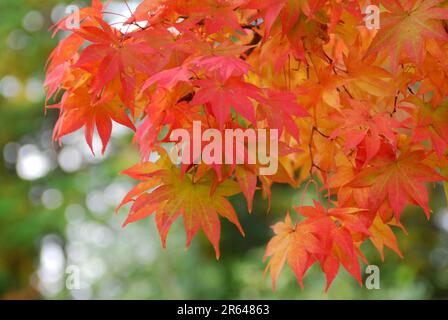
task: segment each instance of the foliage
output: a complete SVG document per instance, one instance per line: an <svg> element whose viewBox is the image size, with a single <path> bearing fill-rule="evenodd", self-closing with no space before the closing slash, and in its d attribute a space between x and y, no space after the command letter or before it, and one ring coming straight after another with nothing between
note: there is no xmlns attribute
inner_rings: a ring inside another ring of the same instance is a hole
<svg viewBox="0 0 448 320"><path fill-rule="evenodd" d="M384 245L400 254L391 226L401 226L401 213L407 204L419 205L430 216L427 187L430 182L443 182L448 166L446 154L448 139L446 85L447 17L446 0L382 0L382 25L379 31L368 30L363 23L363 11L366 1L334 1L318 0L298 1L210 0L206 1L144 0L120 30L104 21L108 13L99 0L93 0L92 6L82 9L80 27L73 30L67 28L67 17L55 26L55 32L65 30L71 32L51 54L47 72L48 100L56 96L59 102L47 107L59 109L60 115L54 131L55 140L84 127L86 140L92 150L92 139L95 127L101 138L104 153L110 139L113 120L133 129L142 162L125 173L141 181L126 197L125 203L134 201L127 222L136 221L156 212L156 220L163 244L172 222L182 215L187 235L187 246L198 229L203 229L219 256L220 224L218 214L228 219L241 229L236 213L225 198L239 192L244 193L250 210L257 185L270 202L272 183L284 183L296 187L306 181L319 181L328 201L316 201L313 206L300 205L295 209L298 218L296 222L289 216L274 226L275 237L269 242L265 256L272 257L268 264L274 285L285 262L292 268L300 284L305 273L313 264L318 263L326 275L328 289L341 265L361 283L359 259L367 261L360 247L369 238L382 254ZM162 148L168 141L169 133L178 128L192 129L194 120L200 120L204 127L223 131L227 128L262 128L279 129L279 171L271 176L258 176L258 165L192 165L177 167L168 162ZM148 161L152 151L162 155L155 164Z"/></svg>

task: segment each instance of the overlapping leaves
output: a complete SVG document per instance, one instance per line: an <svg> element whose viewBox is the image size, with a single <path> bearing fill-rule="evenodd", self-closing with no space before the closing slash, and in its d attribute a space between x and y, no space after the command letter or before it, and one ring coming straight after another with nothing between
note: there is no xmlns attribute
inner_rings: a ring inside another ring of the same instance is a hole
<svg viewBox="0 0 448 320"><path fill-rule="evenodd" d="M291 267L302 286L304 273L317 262L326 275L328 288L341 266L360 282L360 260L364 260L361 245L369 239L384 258L384 246L401 255L391 226L398 225L405 208L408 204L419 205L429 218L431 212L427 188L434 183L445 181L448 165L447 153L448 135L447 99L448 3L442 0L395 0L373 1L381 10L380 30L367 30L362 13L369 1L355 0L260 1L256 0L143 0L130 17L123 17L122 28L108 22L111 14L107 5L98 0L93 0L91 7L81 8L79 29L67 28L67 18L56 24L54 34L64 31L68 35L61 40L49 59L45 84L48 88L47 106L60 112L54 131L56 141L82 128L91 150L95 131L100 135L104 152L110 139L113 121L135 130L135 141L143 162L124 172L140 182L123 200L123 205L131 204L126 224L154 215L164 245L172 222L182 216L187 234L187 246L199 230L203 230L219 256L220 216L228 219L243 232L228 197L240 192L245 195L249 212L253 207L253 197L258 188L270 202L272 183L287 183L296 188L309 179L319 180L327 197L332 197L328 209L321 203L295 208L299 217L295 223L289 215L273 227L275 235L267 247L268 266L274 286L285 262ZM191 132L193 121L201 121L203 127L222 131L227 128L279 129L279 171L271 176L259 176L255 165L199 164L174 166L160 149L166 146L168 134L179 127ZM161 157L157 163L147 162L152 152L159 152Z"/></svg>

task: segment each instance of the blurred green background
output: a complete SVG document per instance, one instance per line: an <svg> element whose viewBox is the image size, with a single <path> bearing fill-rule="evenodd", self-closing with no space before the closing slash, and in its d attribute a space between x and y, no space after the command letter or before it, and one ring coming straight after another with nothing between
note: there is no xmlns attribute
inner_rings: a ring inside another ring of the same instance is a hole
<svg viewBox="0 0 448 320"><path fill-rule="evenodd" d="M265 246L272 234L269 226L284 217L286 210L300 198L301 192L282 186L274 187L272 211L266 214L266 201L256 196L254 214L247 215L244 198L238 196L232 199L246 233L246 239L242 238L233 226L223 220L222 245L222 258L217 262L211 247L201 234L187 252L184 247L185 236L180 220L175 224L168 238L168 250L163 250L152 217L121 229L126 214L115 215L113 210L133 183L117 173L137 162L137 154L129 131L119 126L114 127L111 144L105 156L93 158L80 133L66 137L61 147L52 143L51 134L57 114L54 110L44 114L44 92L42 86L45 62L58 39L51 39L47 29L64 15L68 1L52 0L0 0L0 148L1 152L0 175L0 298L5 299L285 299L421 299L448 298L448 212L441 186L436 186L431 193L431 205L435 213L429 223L420 209L410 209L404 216L404 223L409 232L409 237L397 230L401 250L406 258L402 260L386 248L386 263L381 262L378 254L369 243L364 246L370 263L379 265L381 273L381 290L362 289L344 270L340 272L328 294L324 294L325 278L319 267L312 267L305 280L305 289L301 291L290 270L286 269L281 276L276 294L272 292L269 279L263 277L265 265L262 260ZM71 265L80 270L80 288L70 290L65 284ZM127 14L124 5L112 2L113 10ZM134 8L139 1L129 1Z"/></svg>

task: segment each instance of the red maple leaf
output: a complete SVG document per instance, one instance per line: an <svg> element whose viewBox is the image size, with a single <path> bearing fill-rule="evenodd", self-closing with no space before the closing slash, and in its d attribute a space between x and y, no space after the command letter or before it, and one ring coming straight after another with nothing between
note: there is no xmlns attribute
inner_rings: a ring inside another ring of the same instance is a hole
<svg viewBox="0 0 448 320"><path fill-rule="evenodd" d="M428 192L426 188L426 183L435 181L446 180L433 169L423 162L428 157L424 151L405 151L397 158L390 152L384 152L373 159L370 164L357 175L349 185L353 187L370 187L369 196L369 201L370 209L374 212L379 209L383 202L387 200L394 212L398 221L405 205L411 203L421 206L429 219L430 211L428 204Z"/></svg>

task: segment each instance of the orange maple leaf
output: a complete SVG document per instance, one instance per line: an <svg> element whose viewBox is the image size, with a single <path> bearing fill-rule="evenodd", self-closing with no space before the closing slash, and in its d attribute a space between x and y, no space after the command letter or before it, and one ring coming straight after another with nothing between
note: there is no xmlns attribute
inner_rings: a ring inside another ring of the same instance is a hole
<svg viewBox="0 0 448 320"><path fill-rule="evenodd" d="M73 92L67 91L59 104L52 106L48 108L59 108L61 113L54 129L54 138L59 139L66 135L85 127L85 138L92 152L93 152L93 136L95 127L96 127L102 143L102 153L104 153L111 135L112 129L112 120L123 125L135 130L134 126L121 103L114 93L108 92L98 99L92 99L87 87L83 86Z"/></svg>
<svg viewBox="0 0 448 320"><path fill-rule="evenodd" d="M284 222L279 222L271 227L274 231L275 235L268 243L265 254L265 259L271 257L266 268L266 273L269 269L271 277L273 289L275 290L277 280L286 261L295 274L301 287L303 287L303 277L305 273L317 259L312 254L321 253L323 249L314 233L316 231L316 227L309 223L304 223L294 224L288 212Z"/></svg>
<svg viewBox="0 0 448 320"><path fill-rule="evenodd" d="M191 174L185 174L181 179L179 169L172 164L165 153L155 164L151 163L138 164L122 173L144 181L143 183L136 186L124 199L121 206L131 201L134 201L124 225L131 223L149 216L155 212L157 227L161 237L163 247L166 248L166 238L171 225L178 217L182 216L187 236L186 245L189 248L192 238L201 228L214 247L216 254L216 258L219 258L220 222L218 216L220 215L235 224L244 236L244 232L239 222L235 211L230 203L226 198L240 192L240 188L236 182L229 180L223 182L212 191L212 181L209 175L204 176L198 181L193 181Z"/></svg>
<svg viewBox="0 0 448 320"><path fill-rule="evenodd" d="M444 41L448 41L448 35L443 27L442 20L448 19L448 9L438 7L444 0L416 0L412 1L400 0L380 1L388 11L381 16L381 28L371 44L367 54L376 53L383 49L388 50L391 54L391 66L395 69L398 64L402 54L405 53L410 60L420 66L425 53L424 47L426 39L435 39Z"/></svg>
<svg viewBox="0 0 448 320"><path fill-rule="evenodd" d="M397 221L400 221L400 215L407 203L417 204L423 209L429 220L430 212L428 204L428 193L425 183L446 180L433 169L428 166L423 162L427 156L424 151L406 151L401 154L396 160L391 153L385 153L380 154L370 162L370 166L362 170L353 180L350 184L351 187L370 187L369 198L370 210L376 212L386 199L394 212Z"/></svg>

